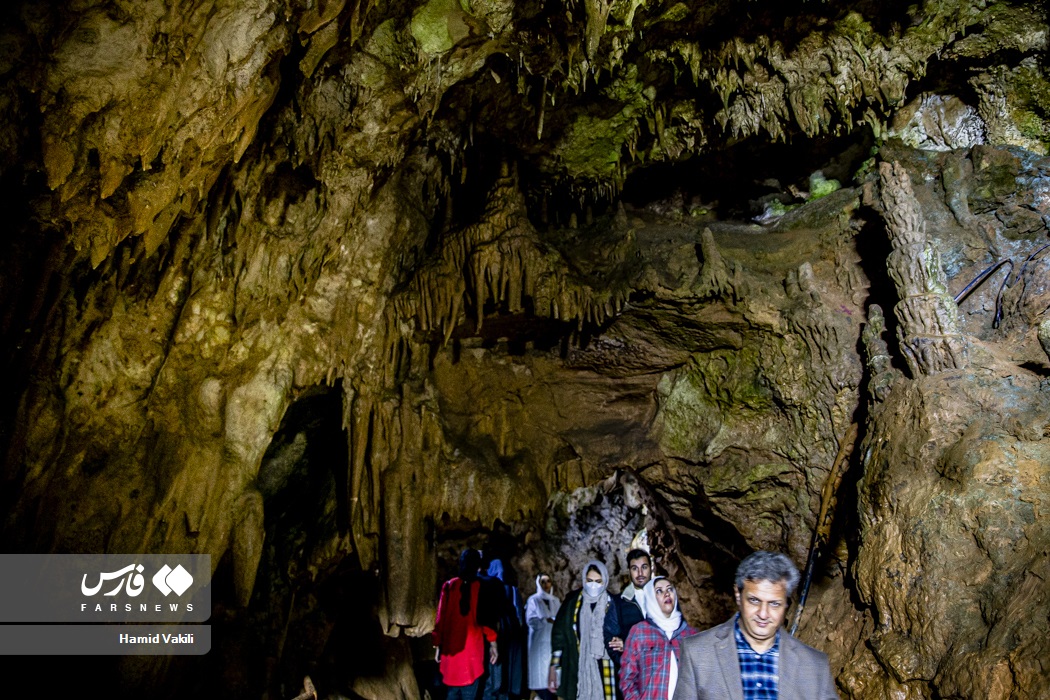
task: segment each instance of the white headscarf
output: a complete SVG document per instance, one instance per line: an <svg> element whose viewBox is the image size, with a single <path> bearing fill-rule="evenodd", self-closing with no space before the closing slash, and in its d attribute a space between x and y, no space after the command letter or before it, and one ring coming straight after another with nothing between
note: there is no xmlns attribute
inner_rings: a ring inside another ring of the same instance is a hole
<svg viewBox="0 0 1050 700"><path fill-rule="evenodd" d="M641 598L644 602L644 609L649 620L663 631L669 641L682 625L683 621L676 594L675 608L670 615L665 614L656 599L655 586L658 580L667 580L665 576L654 576L645 586L642 590ZM668 646L670 670L667 699L671 700L674 694L678 675L678 669L677 658L672 648Z"/></svg>
<svg viewBox="0 0 1050 700"><path fill-rule="evenodd" d="M536 594L547 601L552 602L556 600L556 598L553 594L546 591L541 584L541 579L546 576L550 580L550 575L543 573L537 575L535 580L536 588Z"/></svg>
<svg viewBox="0 0 1050 700"><path fill-rule="evenodd" d="M642 588L642 597L647 618L659 627L664 632L669 640L682 624L682 617L676 596L675 608L670 615L665 614L656 599L655 586L658 580L667 580L666 576L655 576Z"/></svg>
<svg viewBox="0 0 1050 700"><path fill-rule="evenodd" d="M609 600L607 590L609 580L607 569L601 561L591 560L585 566L581 575L584 587L581 593L582 600L580 610L578 626L579 646L578 681L577 695L578 700L604 700L604 689L597 659L609 659L608 651L605 645L603 630L605 615ZM586 591L587 573L591 568L597 569L602 579L601 589L597 595L591 595Z"/></svg>
<svg viewBox="0 0 1050 700"><path fill-rule="evenodd" d="M537 575L535 580L536 586L536 595L539 601L544 605L546 612L545 617L553 617L553 607L561 602L552 594L544 590L541 584L541 579L545 576L550 576L542 573Z"/></svg>

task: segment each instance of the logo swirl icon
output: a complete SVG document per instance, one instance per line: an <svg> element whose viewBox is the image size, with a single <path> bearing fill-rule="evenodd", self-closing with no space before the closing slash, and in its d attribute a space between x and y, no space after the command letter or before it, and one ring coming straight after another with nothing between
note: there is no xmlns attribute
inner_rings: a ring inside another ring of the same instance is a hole
<svg viewBox="0 0 1050 700"><path fill-rule="evenodd" d="M154 585L165 597L174 592L177 596L181 596L193 583L193 576L180 564L173 570L166 564L153 576L152 581Z"/></svg>

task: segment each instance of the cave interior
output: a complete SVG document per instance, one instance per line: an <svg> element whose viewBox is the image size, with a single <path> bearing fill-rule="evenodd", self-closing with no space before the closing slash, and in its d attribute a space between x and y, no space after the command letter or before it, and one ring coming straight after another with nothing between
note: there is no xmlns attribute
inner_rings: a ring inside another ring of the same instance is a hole
<svg viewBox="0 0 1050 700"><path fill-rule="evenodd" d="M439 696L430 640L438 592L464 546L503 560L524 597L545 570L560 597L575 588L587 559L605 560L615 589L627 582L625 551L643 544L678 588L685 617L701 630L730 616L735 563L757 549L781 550L814 573L796 636L828 654L840 696L853 700L1050 699L1050 518L1040 508L1050 502L1050 19L1042 3L1017 1L667 0L76 0L15 0L0 7L0 195L8 222L0 279L1 393L0 545L6 553L209 553L214 647L206 656L4 657L5 678L54 697L101 691L113 697L295 698L308 675L323 699L397 700Z"/></svg>

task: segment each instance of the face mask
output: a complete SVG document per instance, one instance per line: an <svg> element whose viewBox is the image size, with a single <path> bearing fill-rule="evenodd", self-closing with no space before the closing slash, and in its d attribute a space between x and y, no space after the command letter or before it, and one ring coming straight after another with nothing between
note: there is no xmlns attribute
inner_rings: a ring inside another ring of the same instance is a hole
<svg viewBox="0 0 1050 700"><path fill-rule="evenodd" d="M589 582L584 583L584 588L587 594L592 597L596 597L601 593L602 589L602 584L598 582Z"/></svg>

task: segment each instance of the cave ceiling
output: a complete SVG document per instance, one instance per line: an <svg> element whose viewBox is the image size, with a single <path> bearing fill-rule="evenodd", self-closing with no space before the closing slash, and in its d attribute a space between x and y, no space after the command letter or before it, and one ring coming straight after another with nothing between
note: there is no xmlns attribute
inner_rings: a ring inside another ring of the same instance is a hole
<svg viewBox="0 0 1050 700"><path fill-rule="evenodd" d="M623 549L645 532L661 566L678 581L689 618L712 625L726 615L731 567L754 548L783 549L803 564L816 530L825 546L800 636L830 654L843 698L1046 698L1048 643L1029 622L1050 615L1050 535L1042 509L1050 495L1050 325L1044 249L1050 217L1048 19L1042 3L932 0L921 2L590 0L255 0L11 2L0 8L0 171L7 221L0 289L5 374L0 542L11 552L196 552L212 554L220 619L247 650L214 655L210 672L233 698L313 672L335 690L374 700L416 696L412 657L433 622L436 588L458 546L496 542L527 580L542 566L565 593L583 560ZM374 630L374 643L350 667L331 663L355 624ZM125 677L152 683L172 669L127 662ZM339 589L369 601L365 608L335 614Z"/></svg>

